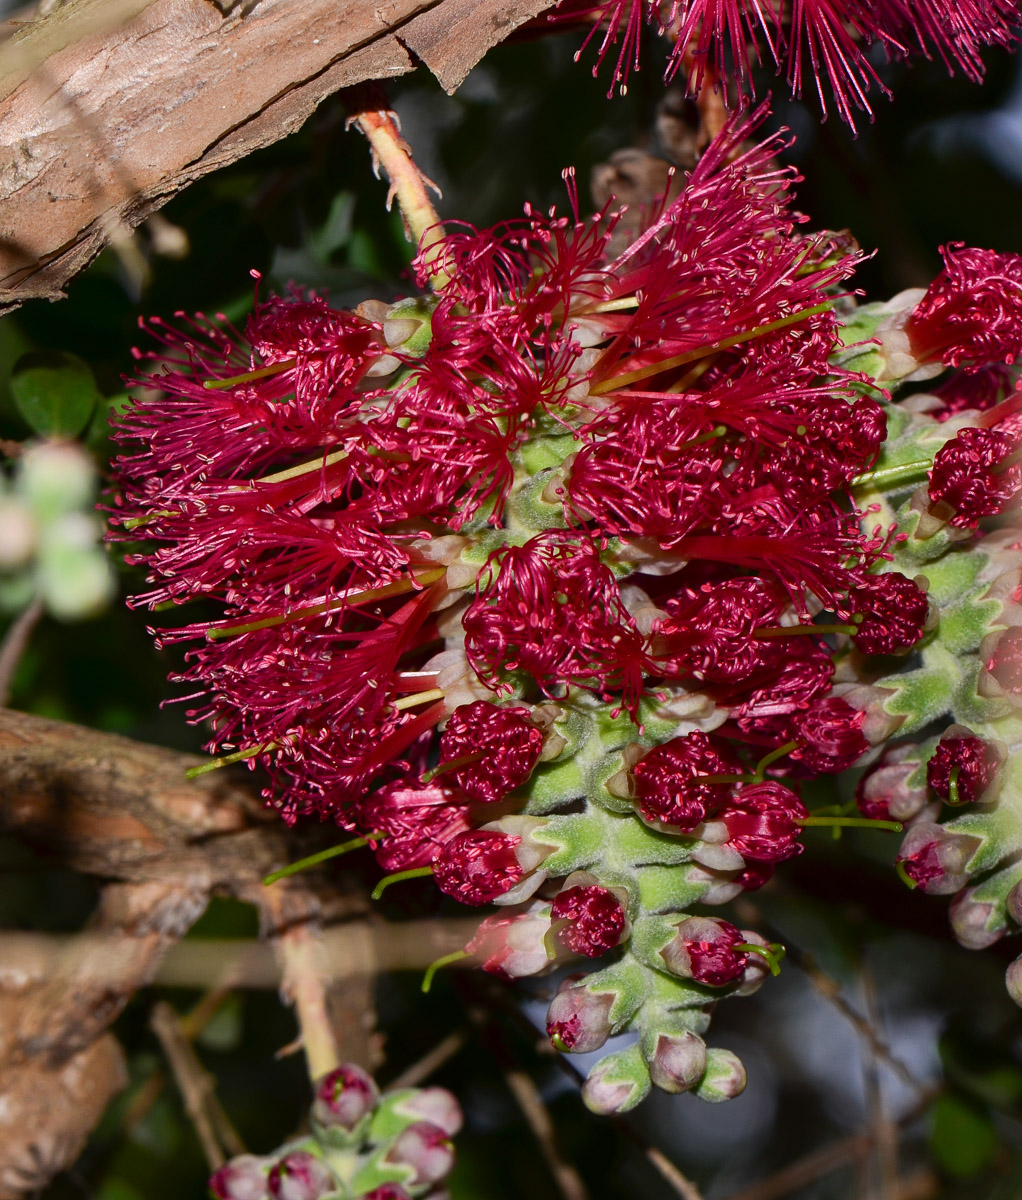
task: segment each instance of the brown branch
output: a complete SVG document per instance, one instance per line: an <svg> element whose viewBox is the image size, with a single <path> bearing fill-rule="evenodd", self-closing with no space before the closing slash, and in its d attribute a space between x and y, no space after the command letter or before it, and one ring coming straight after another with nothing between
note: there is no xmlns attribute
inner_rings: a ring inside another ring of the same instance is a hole
<svg viewBox="0 0 1022 1200"><path fill-rule="evenodd" d="M15 673L37 624L43 616L44 608L42 601L37 595L28 605L11 623L0 645L0 709L9 703Z"/></svg>
<svg viewBox="0 0 1022 1200"><path fill-rule="evenodd" d="M297 130L328 95L363 81L401 76L422 60L451 91L486 51L546 5L532 0L285 0L266 0L225 16L210 0L78 0L28 24L0 47L0 139L6 159L0 172L0 313L35 297L60 298L67 283L115 236L123 236L193 181Z"/></svg>
<svg viewBox="0 0 1022 1200"><path fill-rule="evenodd" d="M440 1041L419 1059L404 1070L387 1085L389 1089L396 1090L420 1086L443 1065L462 1050L469 1041L469 1030L461 1029L452 1032Z"/></svg>

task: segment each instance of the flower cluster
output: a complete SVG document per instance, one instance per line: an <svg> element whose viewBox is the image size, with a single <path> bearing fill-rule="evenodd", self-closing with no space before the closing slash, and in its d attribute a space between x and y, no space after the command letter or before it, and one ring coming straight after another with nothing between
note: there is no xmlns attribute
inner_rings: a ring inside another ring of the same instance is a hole
<svg viewBox="0 0 1022 1200"><path fill-rule="evenodd" d="M312 1134L288 1143L269 1156L242 1155L228 1161L214 1173L208 1184L213 1200L402 1200L447 1196L441 1184L455 1163L451 1138L462 1128L462 1113L453 1095L441 1088L403 1089L380 1095L373 1079L354 1063L337 1067L319 1081L311 1114Z"/></svg>
<svg viewBox="0 0 1022 1200"><path fill-rule="evenodd" d="M342 312L301 293L259 304L244 338L221 320L180 333L156 323L163 345L146 393L121 420L119 437L143 447L120 458L116 524L156 545L133 554L149 570L149 606L211 601L224 615L161 633L162 643L190 645L181 679L201 699L189 716L211 726L210 751L269 770L267 798L289 822L311 814L359 834L389 872L432 875L441 891L467 905L498 904L465 950L507 979L548 971L563 960L607 958L608 965L565 988L551 1006L550 1035L562 1049L597 1049L614 1031L635 1030L638 1042L603 1059L586 1086L586 1101L600 1112L632 1107L654 1085L723 1100L745 1077L735 1057L701 1041L718 994L750 992L777 966L780 949L731 924L690 913L765 884L777 865L801 852L807 826L911 818L921 762L888 749L861 790L862 819L806 806L802 782L869 762L894 732L919 729L910 655L940 654L961 669L937 619L949 590L918 564L936 554L1009 501L1019 486L1012 442L987 449L980 485L959 482L953 445L972 432L1010 437L1014 401L913 425L881 387L937 362L979 371L1003 358L1021 307L1001 298L996 337L983 334L987 298L969 291L977 251L910 305L858 311L843 287L858 258L840 238L804 235L788 204L792 172L777 165L781 138L741 150L756 122L733 122L705 153L680 194L615 258L607 252L614 221L536 215L491 230L455 229L417 260L419 283L434 295ZM980 730L953 731L944 740L929 786L952 805L989 793L1003 755ZM976 834L933 835L916 823L901 855L904 876L930 891L962 878ZM891 507L888 427L910 440L940 433L927 458L929 494L904 513ZM1022 696L1021 647L1002 639L990 647L983 685Z"/></svg>
<svg viewBox="0 0 1022 1200"><path fill-rule="evenodd" d="M871 90L890 95L869 51L874 45L882 47L888 59L904 59L914 55L940 58L952 74L956 69L977 83L985 75L981 51L988 46L1011 46L1016 41L1020 15L1016 0L805 0L789 5L750 0L677 0L666 6L647 0L562 0L551 19L557 21L591 20L595 25L586 42L602 35L597 53L600 63L620 41L611 84L625 88L630 69L638 69L641 33L650 25L672 42L666 77L682 72L693 95L707 82L716 87L731 85L742 104L754 94L753 65L770 60L785 77L794 96L814 91L826 116L825 85L829 87L838 115L854 128L854 108L873 116L869 96Z"/></svg>

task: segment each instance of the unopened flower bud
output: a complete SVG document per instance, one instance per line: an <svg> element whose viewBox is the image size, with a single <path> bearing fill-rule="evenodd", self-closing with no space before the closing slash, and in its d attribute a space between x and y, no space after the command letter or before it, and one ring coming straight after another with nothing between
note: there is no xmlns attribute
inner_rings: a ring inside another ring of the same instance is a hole
<svg viewBox="0 0 1022 1200"><path fill-rule="evenodd" d="M442 1087L428 1087L415 1090L413 1095L401 1101L396 1107L399 1112L439 1127L452 1137L459 1132L463 1124L463 1115L459 1103L452 1093Z"/></svg>
<svg viewBox="0 0 1022 1200"><path fill-rule="evenodd" d="M438 1182L448 1174L454 1165L454 1150L448 1134L443 1128L426 1121L421 1121L408 1126L397 1136L386 1156L386 1161L411 1167L415 1173L410 1185L416 1186Z"/></svg>
<svg viewBox="0 0 1022 1200"><path fill-rule="evenodd" d="M978 838L967 835L948 832L941 825L929 822L920 822L908 830L896 860L902 872L923 891L930 894L951 894L961 889L968 880L967 865L982 843Z"/></svg>
<svg viewBox="0 0 1022 1200"><path fill-rule="evenodd" d="M649 1092L651 1085L649 1071L636 1045L625 1050L616 1052L605 1057L591 1071L582 1089L582 1099L588 1109L600 1115L611 1115L628 1111L642 1101Z"/></svg>
<svg viewBox="0 0 1022 1200"><path fill-rule="evenodd" d="M705 1074L707 1062L707 1050L702 1038L690 1030L677 1033L659 1035L652 1055L647 1060L653 1084L663 1090L672 1093L683 1092L695 1086Z"/></svg>
<svg viewBox="0 0 1022 1200"><path fill-rule="evenodd" d="M390 1182L383 1184L369 1192L361 1195L358 1200L411 1200L411 1195L405 1188L396 1183Z"/></svg>
<svg viewBox="0 0 1022 1200"><path fill-rule="evenodd" d="M1008 893L1006 899L1006 908L1013 921L1017 924L1022 925L1022 881L1018 881L1011 889Z"/></svg>
<svg viewBox="0 0 1022 1200"><path fill-rule="evenodd" d="M545 881L546 873L536 869L555 847L536 842L531 835L545 822L531 817L511 816L459 834L445 843L434 861L434 875L440 890L466 904L479 905L490 903L513 904L527 899Z"/></svg>
<svg viewBox="0 0 1022 1200"><path fill-rule="evenodd" d="M746 968L748 955L735 947L746 941L741 931L726 921L701 917L689 917L678 923L674 937L659 953L668 971L683 978L689 978L708 986L721 987L731 984L742 977Z"/></svg>
<svg viewBox="0 0 1022 1200"><path fill-rule="evenodd" d="M695 1094L705 1101L712 1102L723 1102L734 1098L743 1092L747 1083L747 1075L741 1060L730 1051L716 1048L707 1050L707 1064L705 1074L695 1089Z"/></svg>
<svg viewBox="0 0 1022 1200"><path fill-rule="evenodd" d="M325 1162L306 1151L295 1151L280 1159L273 1167L268 1176L269 1190L275 1200L315 1200L336 1190L338 1186L337 1180Z"/></svg>
<svg viewBox="0 0 1022 1200"><path fill-rule="evenodd" d="M734 800L721 817L729 832L729 844L746 860L780 862L800 854L804 848L799 840L802 832L800 821L808 815L808 811L794 791L775 780L767 780L761 783L744 785L738 789Z"/></svg>
<svg viewBox="0 0 1022 1200"><path fill-rule="evenodd" d="M743 766L728 742L697 730L681 737L677 737L649 751L632 768L636 799L640 813L646 821L666 826L682 832L690 832L721 808L731 795L734 784L717 779L743 773Z"/></svg>
<svg viewBox="0 0 1022 1200"><path fill-rule="evenodd" d="M13 570L26 564L31 560L36 544L36 525L32 515L27 506L18 499L9 497L0 497L0 569Z"/></svg>
<svg viewBox="0 0 1022 1200"><path fill-rule="evenodd" d="M1018 1005L1022 1008L1022 955L1009 965L1006 972L1006 985L1009 996Z"/></svg>
<svg viewBox="0 0 1022 1200"><path fill-rule="evenodd" d="M868 819L906 821L917 815L926 804L927 792L925 786L911 786L908 781L920 767L918 747L913 742L885 748L880 759L861 779L856 790L855 799L860 812Z"/></svg>
<svg viewBox="0 0 1022 1200"><path fill-rule="evenodd" d="M556 938L570 952L588 957L598 957L619 944L628 936L629 926L626 913L627 893L599 885L593 876L580 872L565 881L566 885L552 901L551 916L557 927Z"/></svg>
<svg viewBox="0 0 1022 1200"><path fill-rule="evenodd" d="M950 905L949 917L954 935L961 945L968 949L982 950L996 943L1006 932L1006 921L990 901L979 901L974 898L975 888L964 888L956 894Z"/></svg>
<svg viewBox="0 0 1022 1200"><path fill-rule="evenodd" d="M583 983L569 980L562 984L547 1012L546 1030L552 1044L560 1051L586 1053L599 1049L611 1035L613 1026L609 1015L615 999L613 992L601 993L590 991Z"/></svg>
<svg viewBox="0 0 1022 1200"><path fill-rule="evenodd" d="M946 803L963 804L981 800L997 774L1001 757L994 745L976 736L962 726L951 726L942 736L927 765L927 784L935 796Z"/></svg>
<svg viewBox="0 0 1022 1200"><path fill-rule="evenodd" d="M366 1116L374 1110L379 1100L379 1093L375 1083L365 1071L353 1064L343 1064L322 1078L317 1086L316 1095L312 1110L313 1121L324 1128L338 1128L352 1131Z"/></svg>
<svg viewBox="0 0 1022 1200"><path fill-rule="evenodd" d="M18 460L18 487L41 520L50 520L60 515L84 508L92 502L96 486L96 470L87 453L78 444L53 442L33 445Z"/></svg>
<svg viewBox="0 0 1022 1200"><path fill-rule="evenodd" d="M554 964L554 955L548 947L548 935L551 929L551 916L549 905L538 903L527 911L503 916L493 915L484 919L466 949L480 958L484 970L506 979L511 979L537 975L549 969Z"/></svg>
<svg viewBox="0 0 1022 1200"><path fill-rule="evenodd" d="M211 1194L219 1200L267 1200L270 1194L267 1176L267 1160L246 1153L234 1158L225 1163L210 1177L208 1185Z"/></svg>
<svg viewBox="0 0 1022 1200"><path fill-rule="evenodd" d="M1016 707L1022 706L1022 627L1015 626L987 636L981 644L980 653L984 665L980 672L977 686L980 696L1003 698Z"/></svg>

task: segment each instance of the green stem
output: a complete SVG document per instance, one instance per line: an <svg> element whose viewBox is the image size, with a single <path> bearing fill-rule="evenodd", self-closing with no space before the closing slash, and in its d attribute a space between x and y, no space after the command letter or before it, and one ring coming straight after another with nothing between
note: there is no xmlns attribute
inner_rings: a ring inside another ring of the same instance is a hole
<svg viewBox="0 0 1022 1200"><path fill-rule="evenodd" d="M776 748L761 759L756 765L754 782L762 782L765 777L765 771L774 762L796 749L799 744L795 741L790 741Z"/></svg>
<svg viewBox="0 0 1022 1200"><path fill-rule="evenodd" d="M772 976L777 977L780 972L780 962L786 954L786 948L779 943L771 943L767 948L751 943L738 943L733 948L741 951L754 953L761 956L767 961Z"/></svg>
<svg viewBox="0 0 1022 1200"><path fill-rule="evenodd" d="M909 876L905 868L904 861L898 860L895 864L895 868L896 872L905 884L912 890L916 890L919 884Z"/></svg>
<svg viewBox="0 0 1022 1200"><path fill-rule="evenodd" d="M894 821L876 820L863 817L825 816L809 816L796 821L802 828L810 827L821 827L866 828L888 830L899 833L904 832L902 823Z"/></svg>
<svg viewBox="0 0 1022 1200"><path fill-rule="evenodd" d="M381 832L374 832L310 855L264 877L263 886L270 886L283 878L291 876L331 859L366 846L369 842L379 840L386 835Z"/></svg>
<svg viewBox="0 0 1022 1200"><path fill-rule="evenodd" d="M916 477L925 475L932 469L932 463L928 460L917 460L909 463L864 473L854 477L851 481L851 487L896 485L905 482L910 482Z"/></svg>
<svg viewBox="0 0 1022 1200"><path fill-rule="evenodd" d="M391 874L381 879L371 894L373 900L378 900L386 889L393 884L399 882L410 879L423 877L434 874L432 866L419 867Z"/></svg>
<svg viewBox="0 0 1022 1200"><path fill-rule="evenodd" d="M275 742L268 742L258 746L250 747L213 760L200 766L188 769L185 773L186 778L193 779L228 765L254 757L262 753L277 748Z"/></svg>
<svg viewBox="0 0 1022 1200"><path fill-rule="evenodd" d="M947 803L952 806L957 806L965 802L960 799L958 784L958 779L961 767L955 765L952 769L949 775L948 790L948 799Z"/></svg>
<svg viewBox="0 0 1022 1200"><path fill-rule="evenodd" d="M439 764L422 775L422 780L425 784L430 782L440 774L482 761L487 756L486 752L482 751L449 760Z"/></svg>

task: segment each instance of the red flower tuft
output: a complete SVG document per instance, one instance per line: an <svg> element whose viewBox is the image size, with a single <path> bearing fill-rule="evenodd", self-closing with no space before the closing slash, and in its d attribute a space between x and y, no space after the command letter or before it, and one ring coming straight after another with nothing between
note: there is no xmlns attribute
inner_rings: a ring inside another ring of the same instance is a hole
<svg viewBox="0 0 1022 1200"><path fill-rule="evenodd" d="M795 738L799 744L792 756L817 773L838 773L853 765L869 748L870 744L862 732L864 712L854 708L838 696L827 696L813 701L805 712L797 715L793 720Z"/></svg>
<svg viewBox="0 0 1022 1200"><path fill-rule="evenodd" d="M474 829L459 834L444 844L434 862L434 876L441 891L465 904L478 905L490 903L514 887L525 875L515 851L522 841L520 837L495 830Z"/></svg>
<svg viewBox="0 0 1022 1200"><path fill-rule="evenodd" d="M955 510L949 524L961 528L974 528L982 518L1003 512L1017 497L1022 487L1022 462L1014 461L1022 448L1022 435L1017 429L966 427L937 452L930 475L929 493L932 501L945 503Z"/></svg>
<svg viewBox="0 0 1022 1200"><path fill-rule="evenodd" d="M804 849L798 839L801 833L800 820L808 815L808 811L794 792L777 781L768 780L757 784L742 785L722 815L729 834L729 844L744 857L753 861L775 863L797 856Z"/></svg>
<svg viewBox="0 0 1022 1200"><path fill-rule="evenodd" d="M357 818L360 828L368 833L382 834L376 853L377 862L387 871L399 871L429 865L448 841L471 826L468 811L453 793L438 783L424 784L419 782L405 780L390 784L362 800L358 807Z"/></svg>
<svg viewBox="0 0 1022 1200"><path fill-rule="evenodd" d="M926 777L928 786L936 796L946 803L966 804L978 800L994 780L1000 764L1000 758L994 747L983 739L973 736L950 736L944 734L927 764Z"/></svg>
<svg viewBox="0 0 1022 1200"><path fill-rule="evenodd" d="M737 948L747 941L743 932L725 920L706 918L687 918L678 925L675 937L660 953L668 969L681 976L712 987L723 987L735 982L744 975L749 954Z"/></svg>
<svg viewBox="0 0 1022 1200"><path fill-rule="evenodd" d="M552 917L555 922L566 922L565 926L557 931L557 939L571 952L588 957L598 957L619 944L627 923L626 916L618 897L608 888L593 885L568 887L554 898L552 905Z"/></svg>
<svg viewBox="0 0 1022 1200"><path fill-rule="evenodd" d="M471 800L480 803L492 803L500 800L529 778L541 752L543 740L542 731L531 721L529 709L500 707L484 701L456 708L440 740L439 767L443 769L444 780L457 787ZM464 759L469 760L458 766L450 765Z"/></svg>
<svg viewBox="0 0 1022 1200"><path fill-rule="evenodd" d="M851 589L847 603L839 610L841 616L857 621L857 630L853 637L856 648L867 654L894 654L908 650L920 640L929 615L929 605L926 594L914 581L894 571L865 576L863 583Z"/></svg>
<svg viewBox="0 0 1022 1200"><path fill-rule="evenodd" d="M669 741L648 751L632 768L638 807L645 820L669 826L682 832L689 832L724 805L733 791L732 782L701 782L702 777L733 776L742 772L742 763L727 742L698 730Z"/></svg>

